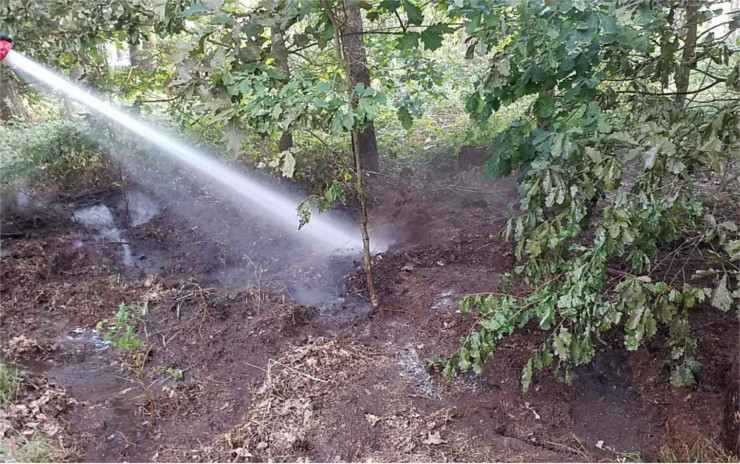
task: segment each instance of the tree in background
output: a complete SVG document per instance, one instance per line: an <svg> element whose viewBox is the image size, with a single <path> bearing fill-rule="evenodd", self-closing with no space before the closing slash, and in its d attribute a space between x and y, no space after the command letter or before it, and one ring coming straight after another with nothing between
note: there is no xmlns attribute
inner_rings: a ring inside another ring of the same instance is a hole
<svg viewBox="0 0 740 464"><path fill-rule="evenodd" d="M358 1L352 0L333 5L327 0L322 0L326 14L329 18L334 29L338 60L346 70L345 75L349 95L356 88L370 88L370 74L367 63L363 34L362 16ZM352 131L352 142L353 150L356 154L356 158L360 160L361 168L365 170L374 171L379 170L378 153L375 132L372 121L369 121L363 129ZM357 97L352 102L353 106L357 107Z"/></svg>
<svg viewBox="0 0 740 464"><path fill-rule="evenodd" d="M28 119L28 113L18 89L18 82L15 76L5 68L0 68L0 120L6 123L16 120L24 121Z"/></svg>
<svg viewBox="0 0 740 464"><path fill-rule="evenodd" d="M284 76L282 80L283 85L290 80L289 54L285 44L285 34L287 27L279 20L271 27L272 50L275 62L277 68L283 72ZM279 151L282 152L290 149L293 145L293 139L290 131L284 131L281 136L279 142Z"/></svg>

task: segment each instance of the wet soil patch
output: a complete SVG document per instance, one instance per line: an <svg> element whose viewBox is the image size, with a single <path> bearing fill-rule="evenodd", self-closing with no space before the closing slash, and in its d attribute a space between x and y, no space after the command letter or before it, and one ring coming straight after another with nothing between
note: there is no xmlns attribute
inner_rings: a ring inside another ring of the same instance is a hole
<svg viewBox="0 0 740 464"><path fill-rule="evenodd" d="M528 325L503 341L480 377L468 373L448 383L426 369L425 358L452 353L475 322L475 314L459 315L456 305L464 294L498 289L501 274L514 268L511 246L491 238L505 223L507 206L516 200L515 180L484 181L472 171L434 177L421 173L399 183L378 177L370 187L372 231L393 243L388 250L373 257L381 307L373 312L366 298L364 276L357 256L322 256L266 225L248 218L216 198L203 192L185 200L161 200L141 187L141 200L155 214L125 215L119 192L108 192L74 200L71 211L105 205L120 237L111 236L111 229L67 217L39 228L29 221L2 240L1 320L4 344L21 335L54 349L34 351L16 360L79 402L59 414L65 419L64 432L78 441L78 457L93 461L254 461L258 460L565 461L624 458L630 451L658 459L662 447L722 437L723 396L737 342L737 319L713 310L699 311L693 319L704 367L697 389L675 389L661 363L668 356L661 333L634 354L618 347L601 349L591 365L580 367L573 388L544 373L529 392L522 394L518 379L522 366L547 335ZM157 407L157 425L147 424L147 404L140 388L120 366L117 353L102 344L91 330L100 319L111 316L122 301L136 311L137 333L153 347L147 365L159 371L150 380ZM130 263L124 252L117 240L130 246ZM167 368L181 372L177 378L166 373Z"/></svg>

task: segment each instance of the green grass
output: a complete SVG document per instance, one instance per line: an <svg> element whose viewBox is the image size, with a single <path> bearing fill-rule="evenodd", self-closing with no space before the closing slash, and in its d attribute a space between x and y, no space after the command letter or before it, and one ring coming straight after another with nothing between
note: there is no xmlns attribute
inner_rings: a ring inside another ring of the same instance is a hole
<svg viewBox="0 0 740 464"><path fill-rule="evenodd" d="M29 435L20 434L17 430L10 429L0 442L0 462L51 462L59 460L60 456L58 451L39 430L35 430ZM21 385L23 381L23 373L16 367L8 363L0 362L0 409L8 409L16 401L21 389Z"/></svg>
<svg viewBox="0 0 740 464"><path fill-rule="evenodd" d="M697 442L690 446L687 443L682 446L674 448L667 445L663 446L660 451L662 457L661 461L666 462L693 462L697 463L704 462L734 462L739 458L728 453L712 439L706 440Z"/></svg>
<svg viewBox="0 0 740 464"><path fill-rule="evenodd" d="M46 438L39 432L35 432L29 437L18 436L5 439L0 445L0 461L12 463L29 462L51 462L58 461L60 457L53 447L48 442Z"/></svg>
<svg viewBox="0 0 740 464"><path fill-rule="evenodd" d="M15 367L0 362L0 409L5 409L14 401L20 389L20 386L23 379L22 373Z"/></svg>

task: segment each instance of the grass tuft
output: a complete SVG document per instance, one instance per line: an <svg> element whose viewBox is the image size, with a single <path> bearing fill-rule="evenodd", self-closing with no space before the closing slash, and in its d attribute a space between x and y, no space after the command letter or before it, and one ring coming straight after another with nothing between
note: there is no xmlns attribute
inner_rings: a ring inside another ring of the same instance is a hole
<svg viewBox="0 0 740 464"><path fill-rule="evenodd" d="M13 403L19 392L23 377L19 369L6 363L0 362L0 409L4 409Z"/></svg>

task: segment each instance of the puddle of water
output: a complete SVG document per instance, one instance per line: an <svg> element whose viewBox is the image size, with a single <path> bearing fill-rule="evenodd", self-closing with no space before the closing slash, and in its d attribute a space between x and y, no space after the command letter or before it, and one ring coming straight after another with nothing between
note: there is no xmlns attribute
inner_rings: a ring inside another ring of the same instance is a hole
<svg viewBox="0 0 740 464"><path fill-rule="evenodd" d="M100 338L99 334L94 329L83 327L79 327L72 330L70 334L65 336L64 339L71 342L85 345L89 345L95 348L98 352L107 348L110 344L110 342L104 341Z"/></svg>
<svg viewBox="0 0 740 464"><path fill-rule="evenodd" d="M599 441L620 451L636 451L644 449L644 438L651 428L644 414L639 394L632 388L628 354L625 349L605 348L597 353L592 363L575 368L578 379L575 388L575 397L571 404L570 415L575 424L574 433L591 446Z"/></svg>
<svg viewBox="0 0 740 464"><path fill-rule="evenodd" d="M433 381L426 369L422 360L413 344L409 343L399 353L400 375L409 380L413 387L425 395L437 399L441 397L441 393L440 389Z"/></svg>
<svg viewBox="0 0 740 464"><path fill-rule="evenodd" d="M123 377L121 370L115 364L114 355L108 348L108 343L102 340L94 329L80 327L56 339L59 346L58 350L62 357L62 361L32 361L25 364L24 368L32 373L45 375L54 384L64 388L81 404L76 416L81 430L98 436L102 435L106 439L97 441L90 449L97 449L106 458L116 458L124 450L147 438L148 432L137 412L137 400L132 399L141 394L136 385Z"/></svg>
<svg viewBox="0 0 740 464"><path fill-rule="evenodd" d="M70 333L61 337L57 341L60 352L71 358L69 362L41 361L30 361L23 366L31 372L38 374L45 374L53 383L66 389L78 400L82 402L97 403L107 401L118 392L130 387L131 383L122 377L118 369L114 364L107 349L107 345L94 330L87 328L77 328Z"/></svg>

